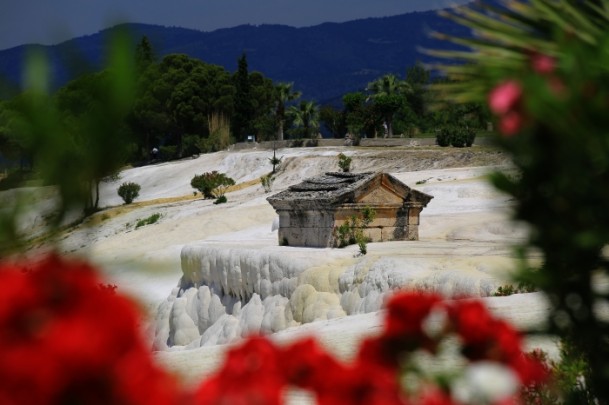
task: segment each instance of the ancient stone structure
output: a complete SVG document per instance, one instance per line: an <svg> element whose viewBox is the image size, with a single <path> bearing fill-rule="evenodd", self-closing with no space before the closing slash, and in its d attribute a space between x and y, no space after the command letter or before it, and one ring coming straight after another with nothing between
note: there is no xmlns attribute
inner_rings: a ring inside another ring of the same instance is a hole
<svg viewBox="0 0 609 405"><path fill-rule="evenodd" d="M337 245L336 229L354 215L361 218L362 208L369 207L375 210L376 214L374 221L367 226L364 232L373 242L400 240L418 240L418 229L420 212L433 197L419 191L410 188L389 174L383 173L342 173L336 172L309 179L267 199L279 215L278 241L281 245L315 247L332 247Z"/></svg>

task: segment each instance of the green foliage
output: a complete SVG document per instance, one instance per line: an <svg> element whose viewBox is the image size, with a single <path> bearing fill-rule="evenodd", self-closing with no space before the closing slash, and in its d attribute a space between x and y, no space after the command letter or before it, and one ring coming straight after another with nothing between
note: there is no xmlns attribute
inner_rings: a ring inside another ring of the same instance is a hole
<svg viewBox="0 0 609 405"><path fill-rule="evenodd" d="M476 136L476 132L473 128L451 125L445 125L436 130L436 144L443 147L451 145L455 147L470 147L472 146Z"/></svg>
<svg viewBox="0 0 609 405"><path fill-rule="evenodd" d="M273 149L273 157L268 159L270 160L269 161L272 166L272 173L270 174L274 174L276 173L276 169L281 165L282 159L284 157L279 157L279 159L276 155L276 149L274 144Z"/></svg>
<svg viewBox="0 0 609 405"><path fill-rule="evenodd" d="M217 198L216 199L213 204L222 204L227 202L227 197L224 195L222 195Z"/></svg>
<svg viewBox="0 0 609 405"><path fill-rule="evenodd" d="M338 165L340 169L344 172L348 172L350 171L350 167L352 160L352 158L347 156L342 153L339 153L338 158Z"/></svg>
<svg viewBox="0 0 609 405"><path fill-rule="evenodd" d="M238 142L244 142L249 129L249 124L253 116L253 107L251 93L250 77L249 76L247 59L244 52L238 60L238 69L233 78L235 89L233 121L233 132Z"/></svg>
<svg viewBox="0 0 609 405"><path fill-rule="evenodd" d="M540 384L524 387L520 395L523 404L531 404L547 405L562 404L593 405L598 404L590 388L584 382L590 379L590 369L588 362L574 346L572 342L565 340L559 342L560 356L558 360L549 359L547 353L537 350L526 354L544 364L550 375L550 384Z"/></svg>
<svg viewBox="0 0 609 405"><path fill-rule="evenodd" d="M308 139L311 139L316 136L319 128L319 107L312 101L306 101L302 100L297 106L291 106L288 110L288 115L290 115L293 120L294 129L291 130L291 133L295 134Z"/></svg>
<svg viewBox="0 0 609 405"><path fill-rule="evenodd" d="M371 98L376 111L382 118L386 127L386 134L389 138L393 136L393 119L398 110L407 103L406 96L413 92L411 85L407 81L401 80L392 74L387 74L368 84L367 89L371 94Z"/></svg>
<svg viewBox="0 0 609 405"><path fill-rule="evenodd" d="M216 171L208 172L199 175L195 175L191 181L191 186L195 189L201 192L204 198L220 198L224 195L228 187L235 184L234 180L223 173L220 173Z"/></svg>
<svg viewBox="0 0 609 405"><path fill-rule="evenodd" d="M159 148L159 158L162 160L167 161L175 159L177 156L177 146L175 145L165 145L160 147Z"/></svg>
<svg viewBox="0 0 609 405"><path fill-rule="evenodd" d="M493 140L511 156L520 175L516 179L499 172L493 176L493 184L513 198L515 219L527 223L531 231L525 245L520 248L521 266L518 279L531 282L551 297L552 306L548 315L549 332L571 342L573 356L586 359L590 372L580 375L598 403L609 403L609 322L596 311L598 303L607 304L609 293L593 288L596 277L609 275L609 262L605 253L609 240L609 189L603 185L609 184L609 118L606 101L609 97L609 25L609 0L584 1L552 0L522 1L505 2L501 8L481 5L481 9L459 8L451 18L473 29L472 38L447 38L473 50L458 52L435 52L451 58L451 64L443 69L447 74L459 79L444 85L445 93L456 101L484 103L488 100L496 118L500 134ZM530 260L531 255L542 256L542 265ZM469 63L454 64L455 57Z"/></svg>
<svg viewBox="0 0 609 405"><path fill-rule="evenodd" d="M446 147L450 145L451 143L452 135L453 131L451 127L445 126L442 127L436 130L436 144L442 147Z"/></svg>
<svg viewBox="0 0 609 405"><path fill-rule="evenodd" d="M143 226L150 225L156 223L161 218L161 214L157 213L154 214L144 219L141 219L136 222L135 229L137 229Z"/></svg>
<svg viewBox="0 0 609 405"><path fill-rule="evenodd" d="M275 179L272 174L272 173L265 175L260 178L261 183L264 189L265 193L269 193L272 189L272 185Z"/></svg>
<svg viewBox="0 0 609 405"><path fill-rule="evenodd" d="M140 73L144 72L148 66L149 66L156 60L152 46L147 36L143 36L142 38L136 47L135 53L136 67L137 71Z"/></svg>
<svg viewBox="0 0 609 405"><path fill-rule="evenodd" d="M86 214L97 209L99 198L99 184L103 178L114 172L125 163L128 141L125 120L133 99L134 65L128 39L120 33L111 38L108 55L108 67L102 72L84 75L60 89L54 96L49 93L50 67L42 50L33 50L29 57L24 74L25 91L8 102L8 112L3 102L0 126L10 132L10 146L2 149L15 152L29 162L42 184L55 186L58 191L58 207L48 222L48 231L52 237L66 218L66 213L78 210ZM27 236L18 232L16 222L18 218L16 205L24 203L16 199L3 206L0 221L0 255L9 252L20 245ZM8 137L0 135L0 144Z"/></svg>
<svg viewBox="0 0 609 405"><path fill-rule="evenodd" d="M186 134L207 137L207 118L216 111L229 115L233 112L235 88L229 73L222 67L205 63L199 60L183 55L166 55L160 63L150 65L140 79L137 99L134 104L130 122L133 131L141 135L139 142L147 152L151 149L150 143L176 146L176 157L180 158L185 154L183 139Z"/></svg>
<svg viewBox="0 0 609 405"><path fill-rule="evenodd" d="M538 291L532 284L528 283L520 282L515 288L513 284L508 284L498 287L497 289L493 294L493 296L508 296L516 294L528 293Z"/></svg>
<svg viewBox="0 0 609 405"><path fill-rule="evenodd" d="M209 132L210 136L206 139L201 139L199 146L200 150L206 153L215 152L227 149L231 144L230 129L230 122L228 118L222 114L215 112L208 117Z"/></svg>
<svg viewBox="0 0 609 405"><path fill-rule="evenodd" d="M343 138L347 132L346 115L342 112L331 106L326 105L320 108L319 115L320 122L322 122L326 128L330 131L334 138Z"/></svg>
<svg viewBox="0 0 609 405"><path fill-rule="evenodd" d="M367 254L367 243L369 242L368 238L364 235L364 229L376 218L376 212L373 208L366 206L360 211L359 216L353 215L346 221L335 229L335 235L338 247L342 248L352 244L358 244L359 250L362 255Z"/></svg>
<svg viewBox="0 0 609 405"><path fill-rule="evenodd" d="M118 195L122 198L125 204L130 204L139 196L139 192L141 188L139 184L131 182L125 182L119 186L117 191Z"/></svg>
<svg viewBox="0 0 609 405"><path fill-rule="evenodd" d="M274 99L275 108L274 109L274 113L277 124L277 133L276 140L280 141L284 139L284 127L286 119L287 109L287 103L295 100L301 97L301 93L293 91L293 83L280 83L275 86Z"/></svg>

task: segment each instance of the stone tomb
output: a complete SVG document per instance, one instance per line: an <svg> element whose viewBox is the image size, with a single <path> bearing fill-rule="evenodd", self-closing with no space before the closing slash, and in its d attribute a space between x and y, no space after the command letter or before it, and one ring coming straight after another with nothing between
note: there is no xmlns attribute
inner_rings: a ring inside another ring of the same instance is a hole
<svg viewBox="0 0 609 405"><path fill-rule="evenodd" d="M374 221L367 226L364 232L373 242L404 240L418 240L418 230L420 213L433 197L409 187L394 177L386 173L353 173L331 172L317 177L308 179L281 192L267 199L279 215L278 241L280 245L311 247L333 247L338 245L335 229L354 216L361 217L361 210L366 207L374 208L376 215Z"/></svg>

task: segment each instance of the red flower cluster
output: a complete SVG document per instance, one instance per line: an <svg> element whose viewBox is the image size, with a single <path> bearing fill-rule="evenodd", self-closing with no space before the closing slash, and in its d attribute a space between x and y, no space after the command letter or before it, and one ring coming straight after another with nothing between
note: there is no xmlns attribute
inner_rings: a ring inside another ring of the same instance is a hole
<svg viewBox="0 0 609 405"><path fill-rule="evenodd" d="M507 323L492 317L479 301L465 300L446 303L438 295L407 292L394 295L388 304L385 327L381 335L365 340L353 362L345 364L336 360L312 339L307 339L284 346L278 346L261 337L252 337L243 344L229 351L225 364L213 377L201 384L196 394L196 404L281 404L285 387L290 385L315 392L318 404L388 404L457 405L448 389L430 384L414 397L408 397L402 388L399 379L402 363L407 360L408 354L418 349L434 352L442 339L453 333L461 338L464 356L471 361L493 361L511 369L518 375L523 386L543 381L546 377L546 370L541 362L527 356L522 352L520 335ZM447 316L438 318L431 329L427 324L433 313L443 313ZM510 403L517 404L517 399L510 399Z"/></svg>
<svg viewBox="0 0 609 405"><path fill-rule="evenodd" d="M114 287L103 285L92 267L85 263L65 260L53 255L39 262L22 265L0 264L0 404L36 405L74 403L87 404L177 404L178 396L176 381L153 363L151 354L140 334L137 324L139 317L134 303L114 293Z"/></svg>
<svg viewBox="0 0 609 405"><path fill-rule="evenodd" d="M91 266L83 262L65 260L53 255L39 262L28 265L0 265L0 403L11 405L80 403L85 404L166 404L189 403L205 405L225 404L238 405L278 405L283 403L286 388L291 387L312 391L320 405L402 405L411 404L434 405L458 405L449 386L439 386L429 381L416 392L405 392L400 381L401 368L415 350L436 351L442 339L453 333L460 337L464 356L472 362L494 362L518 376L523 385L536 384L545 378L545 370L539 360L522 355L520 335L505 322L493 318L482 304L476 301L464 300L446 303L438 295L407 292L397 294L388 302L385 328L379 336L367 339L352 362L344 363L334 358L313 339L306 339L280 346L263 337L251 337L228 352L224 365L210 378L202 382L194 392L185 393L168 374L154 365L151 354L140 335L137 326L138 314L132 302L115 293L115 286L102 284Z"/></svg>

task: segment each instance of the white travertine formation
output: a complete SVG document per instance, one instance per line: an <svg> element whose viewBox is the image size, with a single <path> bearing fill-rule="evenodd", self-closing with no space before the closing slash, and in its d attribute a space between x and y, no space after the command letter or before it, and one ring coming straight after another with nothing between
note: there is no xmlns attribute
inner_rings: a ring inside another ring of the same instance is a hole
<svg viewBox="0 0 609 405"><path fill-rule="evenodd" d="M185 246L181 251L182 275L179 285L159 307L157 315L154 347L159 350L182 347L191 348L227 343L253 333L272 334L293 326L378 311L390 293L401 288L438 292L447 297L466 296L489 296L502 282L487 270L487 266L499 268L509 261L502 253L496 257L498 247L472 243L462 250L465 255L438 260L430 268L429 259L405 249L403 242L374 244L389 252L393 248L400 250L390 255L370 253L366 256L353 255L355 247L342 251L347 258L336 260L336 249L289 248L270 245L253 248L200 243ZM419 250L426 245L420 242L412 242ZM476 255L473 261L469 255Z"/></svg>

